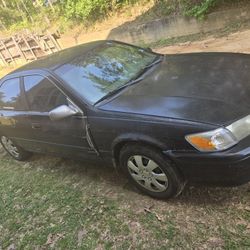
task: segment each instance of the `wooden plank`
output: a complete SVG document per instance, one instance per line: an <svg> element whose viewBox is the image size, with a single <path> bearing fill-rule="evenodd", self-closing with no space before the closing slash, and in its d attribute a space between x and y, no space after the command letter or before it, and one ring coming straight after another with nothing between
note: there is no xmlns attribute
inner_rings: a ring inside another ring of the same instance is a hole
<svg viewBox="0 0 250 250"><path fill-rule="evenodd" d="M28 60L33 60L38 59L41 55L54 53L55 52L61 50L61 47L54 36L48 31L43 35L38 35L28 32L27 35L23 34L12 36L8 38L0 40L0 59L5 64L12 62L16 63L16 58L22 58L27 61Z"/></svg>
<svg viewBox="0 0 250 250"><path fill-rule="evenodd" d="M24 60L28 61L27 60L23 52L19 46L19 45L14 37L12 37L12 39L17 49L20 54L20 58L21 56Z"/></svg>
<svg viewBox="0 0 250 250"><path fill-rule="evenodd" d="M16 62L13 58L11 53L7 47L6 47L4 42L2 40L1 43L5 49L8 53L11 59L11 61L15 63L16 65Z"/></svg>
<svg viewBox="0 0 250 250"><path fill-rule="evenodd" d="M53 36L48 30L47 33L50 39L54 45L57 51L60 51L61 50L61 46L59 44Z"/></svg>
<svg viewBox="0 0 250 250"><path fill-rule="evenodd" d="M31 53L35 60L36 59L38 58L36 56L29 44L23 34L22 36L23 40L25 44Z"/></svg>
<svg viewBox="0 0 250 250"><path fill-rule="evenodd" d="M49 50L52 55L53 51L49 43L50 39L49 38L47 39L46 35L45 37L44 35L43 40L46 46Z"/></svg>
<svg viewBox="0 0 250 250"><path fill-rule="evenodd" d="M36 39L38 38L34 35L32 34L30 34L32 39L35 41L37 45L36 48L40 48L42 51L42 45L39 40L40 39Z"/></svg>
<svg viewBox="0 0 250 250"><path fill-rule="evenodd" d="M35 49L40 49L40 47L31 47L31 50L29 48L23 49L21 50L24 52L30 51Z"/></svg>
<svg viewBox="0 0 250 250"><path fill-rule="evenodd" d="M0 55L1 59L5 65L8 65L7 61L6 61L4 56L1 51L0 49Z"/></svg>

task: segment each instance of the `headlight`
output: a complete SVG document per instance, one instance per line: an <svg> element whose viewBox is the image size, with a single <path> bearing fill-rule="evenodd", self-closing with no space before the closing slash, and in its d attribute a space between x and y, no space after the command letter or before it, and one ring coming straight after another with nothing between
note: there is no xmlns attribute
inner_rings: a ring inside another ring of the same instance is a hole
<svg viewBox="0 0 250 250"><path fill-rule="evenodd" d="M250 135L250 115L247 116L237 121L227 127L227 129L233 133L234 135L239 141L245 138Z"/></svg>
<svg viewBox="0 0 250 250"><path fill-rule="evenodd" d="M248 116L233 123L225 128L221 128L211 131L200 133L188 135L185 137L188 142L193 146L200 151L204 152L208 152L219 151L225 150L235 145L241 140L245 138L250 135L250 115L248 115Z"/></svg>

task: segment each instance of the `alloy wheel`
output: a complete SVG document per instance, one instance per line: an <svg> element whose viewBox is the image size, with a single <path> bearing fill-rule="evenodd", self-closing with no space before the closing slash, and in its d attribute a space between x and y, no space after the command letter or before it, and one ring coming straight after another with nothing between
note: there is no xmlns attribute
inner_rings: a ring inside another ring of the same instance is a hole
<svg viewBox="0 0 250 250"><path fill-rule="evenodd" d="M16 158L17 158L21 155L20 154L18 149L10 139L4 136L2 136L1 139L1 141L6 150L13 156Z"/></svg>
<svg viewBox="0 0 250 250"><path fill-rule="evenodd" d="M146 189L153 192L163 192L167 190L168 186L168 178L164 172L161 168L156 162L149 158L141 155L135 155L131 157L130 157L127 164L128 169L130 174L135 181L140 185Z"/></svg>

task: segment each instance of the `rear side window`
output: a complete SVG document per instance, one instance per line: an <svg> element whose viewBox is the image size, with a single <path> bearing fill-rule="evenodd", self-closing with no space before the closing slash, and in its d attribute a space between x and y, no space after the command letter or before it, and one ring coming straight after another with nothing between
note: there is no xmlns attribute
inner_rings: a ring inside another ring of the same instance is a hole
<svg viewBox="0 0 250 250"><path fill-rule="evenodd" d="M0 88L0 107L1 109L14 110L23 110L24 108L23 98L21 97L20 82L19 78L14 78L12 79L4 81Z"/></svg>
<svg viewBox="0 0 250 250"><path fill-rule="evenodd" d="M35 76L28 76L24 77L24 86L26 94L26 98L27 98L29 104L30 110L34 111L43 112L48 112L57 107L61 105L67 105L67 99L65 96L51 81L44 77L37 75L33 75Z"/></svg>

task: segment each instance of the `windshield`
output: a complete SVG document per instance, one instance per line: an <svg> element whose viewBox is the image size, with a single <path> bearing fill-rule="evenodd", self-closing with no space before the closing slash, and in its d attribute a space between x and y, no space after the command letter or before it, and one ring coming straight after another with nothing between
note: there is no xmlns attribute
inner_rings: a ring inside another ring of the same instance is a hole
<svg viewBox="0 0 250 250"><path fill-rule="evenodd" d="M131 80L137 77L140 72L148 65L152 63L156 59L157 55L146 50L124 44L110 42L108 42L96 48L86 54L80 56L56 69L55 72L57 74L64 80L78 93L89 102L93 104L97 102L105 96L116 89L120 88Z"/></svg>

